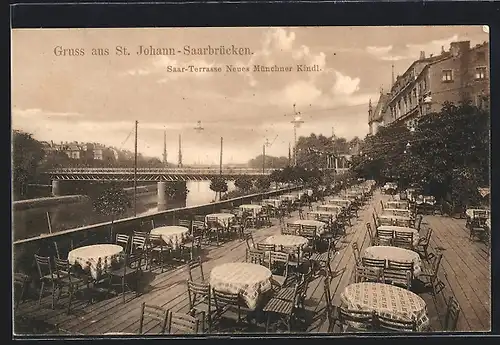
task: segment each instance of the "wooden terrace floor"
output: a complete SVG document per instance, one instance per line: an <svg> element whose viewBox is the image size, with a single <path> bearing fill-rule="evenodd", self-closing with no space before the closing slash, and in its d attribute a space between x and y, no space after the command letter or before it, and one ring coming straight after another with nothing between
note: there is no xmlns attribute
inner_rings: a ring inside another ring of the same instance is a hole
<svg viewBox="0 0 500 345"><path fill-rule="evenodd" d="M440 331L446 309L445 299L454 294L462 309L458 324L457 331L489 331L491 322L490 261L489 251L484 244L470 240L463 220L440 216L426 215L421 226L433 228L430 251L442 250L444 254L438 277L445 283L445 289L435 298L429 293L420 294L427 304L432 330ZM66 315L67 298L64 293L54 311L50 307L51 295L43 298L40 308L35 299L29 299L21 304L15 312L15 317L31 320L32 324L55 325L71 334L99 335L111 332L137 333L139 326L140 306L144 302L183 312L188 312L188 301L186 283L188 275L184 267L180 266L161 273L159 269L144 273L145 286L142 294L135 298L134 292L126 293L126 304L122 303L121 295L94 302L89 305L82 301L73 302L71 315ZM390 198L376 191L371 201L360 210L358 219L352 219L352 226L347 229L347 234L338 243L338 254L334 257L331 265L334 275L330 287L334 304L339 304L341 291L353 281L354 261L351 244L357 242L360 250L370 245L365 223L372 222L372 214L374 207L380 213L380 201ZM244 241L234 240L218 247L208 246L204 248L203 265L205 276L208 277L212 268L218 265L229 262L240 262L245 260L246 245ZM317 278L308 285L306 308L310 313L310 324L302 331L326 333L328 326L324 312L325 303L322 278ZM274 226L255 230L253 234L255 242L263 241L266 237L280 232L277 221L273 220ZM288 221L299 218L296 211ZM194 280L199 277L199 273L195 272ZM152 324L147 324L146 328L154 328ZM254 331L264 332L264 328Z"/></svg>

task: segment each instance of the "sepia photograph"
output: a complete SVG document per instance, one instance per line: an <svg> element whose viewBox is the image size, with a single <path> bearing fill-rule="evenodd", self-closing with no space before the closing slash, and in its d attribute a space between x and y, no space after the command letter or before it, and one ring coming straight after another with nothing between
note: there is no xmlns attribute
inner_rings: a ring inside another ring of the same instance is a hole
<svg viewBox="0 0 500 345"><path fill-rule="evenodd" d="M324 334L328 335L398 333L491 332L490 85L489 27L485 25L461 26L337 26L153 28L49 28L11 29L12 303L13 333L22 336L105 336L259 334Z"/></svg>

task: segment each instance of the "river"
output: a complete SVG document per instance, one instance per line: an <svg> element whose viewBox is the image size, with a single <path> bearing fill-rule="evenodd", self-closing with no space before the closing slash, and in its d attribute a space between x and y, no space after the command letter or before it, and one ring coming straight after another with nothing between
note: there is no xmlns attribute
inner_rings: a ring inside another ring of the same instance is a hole
<svg viewBox="0 0 500 345"><path fill-rule="evenodd" d="M48 212L52 232L64 230L98 223L111 220L110 217L100 215L93 210L91 201L89 200L71 204L64 204L48 207L39 207L22 210L16 210L13 215L13 239L17 240L36 236L44 233L49 233L49 222L47 216ZM215 199L215 193L210 188L210 181L188 181L187 186L188 192L185 200L169 201L167 207L169 209L190 206L195 206L209 203ZM149 192L138 194L137 201L137 215L151 214L157 212L157 193L155 189ZM134 212L133 208L129 208L120 218L124 218L133 216ZM235 189L233 181L228 181L228 190L230 191Z"/></svg>

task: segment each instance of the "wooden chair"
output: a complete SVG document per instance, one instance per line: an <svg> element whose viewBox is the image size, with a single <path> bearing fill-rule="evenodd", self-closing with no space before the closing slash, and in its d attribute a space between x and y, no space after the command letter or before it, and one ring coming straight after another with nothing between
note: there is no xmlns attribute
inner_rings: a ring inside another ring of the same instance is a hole
<svg viewBox="0 0 500 345"><path fill-rule="evenodd" d="M423 281L426 286L431 286L433 295L435 295L441 290L437 290L444 287L444 284L440 281L438 277L438 273L443 254L439 253L440 254L429 256L432 261L428 264L424 264L422 267L422 271L419 276L419 280Z"/></svg>
<svg viewBox="0 0 500 345"><path fill-rule="evenodd" d="M237 323L241 323L242 302L239 294L222 291L212 288L212 293L214 304L215 309L212 318L212 323L219 321L222 317L227 311L236 309L237 315Z"/></svg>
<svg viewBox="0 0 500 345"><path fill-rule="evenodd" d="M288 253L274 251L270 251L269 256L268 268L272 272L271 283L275 291L280 289L284 284L288 277L289 257Z"/></svg>
<svg viewBox="0 0 500 345"><path fill-rule="evenodd" d="M57 275L54 271L53 273L50 257L44 257L36 254L34 255L39 275L39 280L41 284L38 305L40 305L44 290L45 284L51 284L52 288L52 301L51 308L54 309L55 301L55 291L58 285L58 279Z"/></svg>
<svg viewBox="0 0 500 345"><path fill-rule="evenodd" d="M373 331L376 318L375 312L364 311L354 310L350 310L342 306L336 306L337 314L337 320L339 324L341 333L351 333L368 332Z"/></svg>
<svg viewBox="0 0 500 345"><path fill-rule="evenodd" d="M255 243L253 239L253 235L250 233L246 234L245 233L244 237L247 247L247 249L254 249L256 248Z"/></svg>
<svg viewBox="0 0 500 345"><path fill-rule="evenodd" d="M335 251L335 245L333 240L328 240L328 247L326 252L320 253L316 252L311 255L309 259L311 262L315 273L324 272L328 277L332 277L333 273L331 267L331 262L333 258L338 252Z"/></svg>
<svg viewBox="0 0 500 345"><path fill-rule="evenodd" d="M412 236L404 238L400 237L394 237L392 240L392 246L410 250L414 251L413 240L413 233L411 233Z"/></svg>
<svg viewBox="0 0 500 345"><path fill-rule="evenodd" d="M332 303L331 293L330 288L330 280L327 276L323 280L324 293L325 299L325 311L327 318L328 324L328 328L327 332L331 334L334 330L336 320L336 316L334 313L336 309L336 308Z"/></svg>
<svg viewBox="0 0 500 345"><path fill-rule="evenodd" d="M426 233L425 237L420 237L418 242L414 249L423 259L427 260L429 256L428 249L429 244L433 229L428 229Z"/></svg>
<svg viewBox="0 0 500 345"><path fill-rule="evenodd" d="M299 230L298 235L308 239L308 240L312 247L313 251L316 250L316 245L317 235L316 226L305 225L301 225L300 232Z"/></svg>
<svg viewBox="0 0 500 345"><path fill-rule="evenodd" d="M300 231L300 224L287 223L285 227L281 229L281 233L284 235L295 235L299 233Z"/></svg>
<svg viewBox="0 0 500 345"><path fill-rule="evenodd" d="M188 228L191 232L192 226L192 221L190 220L184 219L181 219L177 220L177 225L180 226Z"/></svg>
<svg viewBox="0 0 500 345"><path fill-rule="evenodd" d="M384 217L379 217L377 222L378 226L376 227L385 225L389 226L394 225L393 219Z"/></svg>
<svg viewBox="0 0 500 345"><path fill-rule="evenodd" d="M208 327L208 333L212 332L211 331L211 292L210 285L204 282L198 283L188 279L187 284L188 290L189 312L195 318L197 313L202 313L202 319L207 321Z"/></svg>
<svg viewBox="0 0 500 345"><path fill-rule="evenodd" d="M191 239L179 244L181 255L183 258L187 257L188 258L183 260L193 260L195 257L200 255L202 250L202 237L203 236L199 235L191 238Z"/></svg>
<svg viewBox="0 0 500 345"><path fill-rule="evenodd" d="M204 233L206 228L204 220L193 220L191 224L192 224L191 230L192 228L192 236L203 236Z"/></svg>
<svg viewBox="0 0 500 345"><path fill-rule="evenodd" d="M247 247L246 254L246 262L261 265L265 265L265 252L257 249L248 249Z"/></svg>
<svg viewBox="0 0 500 345"><path fill-rule="evenodd" d="M131 256L124 254L120 261L120 265L117 269L113 269L108 272L109 278L109 287L121 285L122 302L125 303L125 295L126 287L131 288L129 284L131 280L135 281L133 283L136 296L137 297L139 293L138 288L139 283L139 279L138 275L142 275L142 260L144 259L144 255L136 254L138 255ZM119 278L121 284L113 284L113 278Z"/></svg>
<svg viewBox="0 0 500 345"><path fill-rule="evenodd" d="M386 284L387 283L401 287L405 288L410 291L411 286L412 276L412 272L405 270L396 269L390 268L385 268L383 271L384 280Z"/></svg>
<svg viewBox="0 0 500 345"><path fill-rule="evenodd" d="M374 236L373 230L370 223L368 222L367 221L366 226L367 232L369 236L370 240L371 242Z"/></svg>
<svg viewBox="0 0 500 345"><path fill-rule="evenodd" d="M274 328L278 327L281 323L287 327L288 332L291 332L293 319L293 313L297 298L299 282L290 290L292 291L290 298L286 298L272 297L266 304L263 309L263 312L267 314L266 329L266 333L268 333L270 329L271 323L271 318L276 315L279 319L273 324ZM287 289L287 293L290 289ZM284 291L286 290L280 290L280 291Z"/></svg>
<svg viewBox="0 0 500 345"><path fill-rule="evenodd" d="M202 262L202 260L200 256L195 259L191 260L190 261L186 263L186 268L188 272L189 278L189 280L194 281L198 279L193 279L193 271L199 268L201 281L204 282L205 280Z"/></svg>
<svg viewBox="0 0 500 345"><path fill-rule="evenodd" d="M355 260L355 264L357 265L361 263L361 257L359 249L357 242L353 242L352 245L353 253Z"/></svg>
<svg viewBox="0 0 500 345"><path fill-rule="evenodd" d="M487 233L487 230L483 220L479 218L472 218L469 225L470 233L469 237L472 241L473 240L475 236L476 238L483 239L485 234Z"/></svg>
<svg viewBox="0 0 500 345"><path fill-rule="evenodd" d="M13 292L14 296L15 306L17 308L19 304L19 303L24 301L25 294L29 285L29 276L26 275L18 272L13 274L13 278L14 288Z"/></svg>
<svg viewBox="0 0 500 345"><path fill-rule="evenodd" d="M380 315L376 315L376 319L377 329L382 331L389 332L415 332L417 329L415 320L407 321L394 320L394 319Z"/></svg>
<svg viewBox="0 0 500 345"><path fill-rule="evenodd" d="M147 260L148 260L147 245L148 245L147 241L147 237L140 235L133 235L131 241L130 252L130 256L139 256L143 257Z"/></svg>
<svg viewBox="0 0 500 345"><path fill-rule="evenodd" d="M384 272L382 268L377 268L361 266L357 265L355 269L355 283L366 282L383 282L384 280L383 272Z"/></svg>
<svg viewBox="0 0 500 345"><path fill-rule="evenodd" d="M58 284L57 283L59 292L57 298L59 300L61 293L62 289L66 287L68 290L69 296L68 300L67 313L68 315L70 313L72 300L74 295L78 292L84 292L83 288L87 285L82 279L75 276L71 271L71 267L69 261L65 259L54 258L55 268Z"/></svg>
<svg viewBox="0 0 500 345"><path fill-rule="evenodd" d="M148 321L156 321L160 327L159 334L164 334L167 326L168 311L162 307L153 305L147 304L143 301L141 308L141 312L139 326L139 331L138 331L140 335L146 334L144 323L145 318L150 320Z"/></svg>
<svg viewBox="0 0 500 345"><path fill-rule="evenodd" d="M413 277L414 267L414 262L402 262L394 260L387 260L387 268L392 269L402 270L411 272L411 273Z"/></svg>
<svg viewBox="0 0 500 345"><path fill-rule="evenodd" d="M164 272L165 262L165 256L169 255L172 249L171 245L165 243L161 235L150 234L148 244L149 244L148 251L148 261L145 265L149 266L149 270L151 271L153 267L153 262L156 260L161 269L162 274Z"/></svg>
<svg viewBox="0 0 500 345"><path fill-rule="evenodd" d="M386 261L383 259L376 259L364 258L364 256L361 260L362 266L367 267L369 267L383 269L386 267Z"/></svg>
<svg viewBox="0 0 500 345"><path fill-rule="evenodd" d="M119 245L123 247L125 253L128 253L130 242L130 236L129 236L125 234L116 234L115 243L115 244Z"/></svg>
<svg viewBox="0 0 500 345"><path fill-rule="evenodd" d="M179 312L168 311L167 325L166 329L168 334L197 334L199 330L199 320L195 317L188 314L178 313Z"/></svg>
<svg viewBox="0 0 500 345"><path fill-rule="evenodd" d="M390 230L377 229L375 234L377 237L384 238L388 238L392 239L394 236L394 231Z"/></svg>
<svg viewBox="0 0 500 345"><path fill-rule="evenodd" d="M461 308L458 302L454 297L455 296L450 296L448 302L447 306L447 310L444 322L444 330L447 331L455 331L457 327L459 317Z"/></svg>

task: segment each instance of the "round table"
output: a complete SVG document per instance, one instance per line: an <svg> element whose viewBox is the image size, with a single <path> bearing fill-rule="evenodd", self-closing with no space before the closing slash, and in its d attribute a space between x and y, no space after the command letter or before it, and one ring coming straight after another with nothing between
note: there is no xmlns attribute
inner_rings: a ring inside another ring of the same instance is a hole
<svg viewBox="0 0 500 345"><path fill-rule="evenodd" d="M288 194L284 194L286 195L282 195L281 194L280 199L285 200L289 200L293 201L297 199L297 196L296 195Z"/></svg>
<svg viewBox="0 0 500 345"><path fill-rule="evenodd" d="M429 319L427 315L427 309L425 301L420 297L414 293L408 290L388 284L378 283L365 282L348 285L341 294L341 302L350 309L361 311L374 311L380 315L401 321L408 321L415 319L417 323L417 331L423 331L429 326Z"/></svg>
<svg viewBox="0 0 500 345"><path fill-rule="evenodd" d="M315 226L317 235L319 235L325 231L325 223L320 221L315 220L303 219L298 219L300 220L296 220L292 223L296 224L310 226Z"/></svg>
<svg viewBox="0 0 500 345"><path fill-rule="evenodd" d="M264 243L269 244L273 244L277 246L296 249L297 247L301 247L307 245L309 241L305 238L301 236L291 235L274 235L267 237L264 241Z"/></svg>
<svg viewBox="0 0 500 345"><path fill-rule="evenodd" d="M256 217L258 213L260 213L262 210L262 205L252 204L242 204L244 205L240 205L239 208L244 211L251 211L254 218L255 217Z"/></svg>
<svg viewBox="0 0 500 345"><path fill-rule="evenodd" d="M372 246L366 248L363 252L362 257L370 259L379 259L386 260L386 267L387 265L387 260L409 263L409 262L413 262L413 268L414 266L413 274L414 278L420 276L422 263L420 257L416 252L402 248L395 247L391 246Z"/></svg>
<svg viewBox="0 0 500 345"><path fill-rule="evenodd" d="M264 266L250 263L228 263L217 266L212 269L210 276L210 286L214 289L230 293L239 293L250 309L253 310L257 307L258 301L261 294L271 289L271 283L270 279L272 275L271 271Z"/></svg>
<svg viewBox="0 0 500 345"><path fill-rule="evenodd" d="M407 209L409 204L408 205L408 201L387 201L385 204L386 207L389 208L403 209Z"/></svg>
<svg viewBox="0 0 500 345"><path fill-rule="evenodd" d="M398 232L413 233L413 245L415 246L418 244L419 240L419 233L417 229L412 228L408 227L404 227L387 225L382 225L378 227L377 226L377 230L382 230Z"/></svg>
<svg viewBox="0 0 500 345"><path fill-rule="evenodd" d="M331 199L327 199L326 202L329 204L334 205L338 205L344 207L348 207L351 203L351 201L346 199L342 199L335 198Z"/></svg>
<svg viewBox="0 0 500 345"><path fill-rule="evenodd" d="M271 199L265 199L261 202L263 202L263 204L274 206L272 207L277 208L281 205L282 201L282 200L274 198L269 198Z"/></svg>
<svg viewBox="0 0 500 345"><path fill-rule="evenodd" d="M218 223L222 226L227 228L228 227L230 222L235 216L235 215L228 213L213 213L215 214L210 214L206 215L205 220L206 223L207 221L207 219L210 218L216 218Z"/></svg>
<svg viewBox="0 0 500 345"><path fill-rule="evenodd" d="M177 226L163 226L156 228L152 229L150 233L154 235L160 235L166 244L171 244L173 249L177 249L184 239L188 237L189 233L189 229L187 227Z"/></svg>
<svg viewBox="0 0 500 345"><path fill-rule="evenodd" d="M85 270L89 269L92 277L97 280L102 273L108 270L112 265L120 260L120 255L123 251L123 246L112 244L97 244L76 248L68 253L68 260L70 264L74 265L78 264Z"/></svg>
<svg viewBox="0 0 500 345"><path fill-rule="evenodd" d="M333 220L335 219L338 213L337 212L327 211L310 211L306 213L309 215L311 215L316 218L317 218L320 216L327 216L331 218Z"/></svg>
<svg viewBox="0 0 500 345"><path fill-rule="evenodd" d="M337 214L341 212L343 208L343 206L332 204L325 204L323 205L318 205L317 208L318 211L327 211L334 212Z"/></svg>

